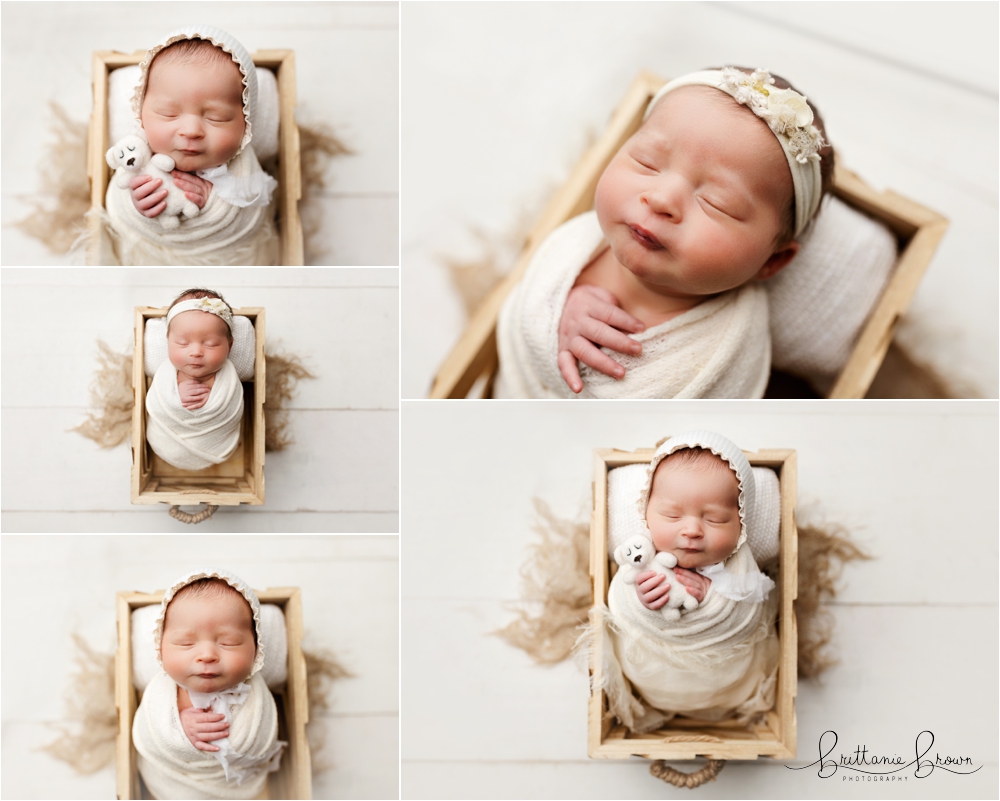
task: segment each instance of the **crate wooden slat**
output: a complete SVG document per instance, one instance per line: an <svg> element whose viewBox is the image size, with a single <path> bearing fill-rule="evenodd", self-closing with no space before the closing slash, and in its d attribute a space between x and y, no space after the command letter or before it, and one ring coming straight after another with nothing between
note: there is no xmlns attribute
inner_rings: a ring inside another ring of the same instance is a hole
<svg viewBox="0 0 1000 801"><path fill-rule="evenodd" d="M247 317L255 328L255 355L254 378L251 386L244 385L244 414L240 444L226 462L198 471L187 471L169 465L154 454L146 441L146 422L145 399L149 382L144 372L144 332L146 320L166 316L167 308L135 307L133 374L132 381L134 396L131 443L132 450L131 499L132 504L195 504L204 502L221 506L263 505L265 498L264 464L265 430L263 405L265 400L266 370L264 347L266 336L265 309L257 307L234 308L234 315Z"/></svg>
<svg viewBox="0 0 1000 801"><path fill-rule="evenodd" d="M604 691L591 692L588 710L588 755L597 759L626 759L634 755L650 759L687 760L702 757L720 759L756 759L761 756L784 759L795 758L797 735L794 701L797 693L797 633L793 603L797 596L796 455L794 450L775 449L745 453L751 465L771 467L778 473L781 501L778 593L779 666L775 705L761 725L745 726L734 721L702 722L689 719L674 719L655 732L640 735L632 733L608 715ZM603 448L594 452L593 508L591 522L590 566L594 603L606 604L609 585L616 565L607 556L608 518L607 476L610 470L624 465L649 463L655 449L640 449L630 452ZM590 664L591 686L599 684L601 679L602 639L597 637Z"/></svg>
<svg viewBox="0 0 1000 801"><path fill-rule="evenodd" d="M286 624L288 652L288 677L285 686L274 693L279 715L279 738L288 742L279 770L269 774L264 799L312 799L311 758L305 727L308 722L308 697L306 667L301 645L303 633L301 591L296 588L270 588L256 593L261 604L274 604L282 608ZM131 614L136 608L161 603L164 590L153 593L123 591L117 592L116 605L118 640L115 661L115 697L118 719L118 733L116 739L116 792L119 799L141 799L135 748L131 738L132 723L141 698L132 681Z"/></svg>
<svg viewBox="0 0 1000 801"><path fill-rule="evenodd" d="M595 188L603 171L619 148L640 126L646 105L665 80L644 71L637 77L613 113L605 131L574 168L565 184L559 188L530 232L512 270L491 291L470 318L465 330L439 369L431 389L430 398L463 398L483 378L489 387L497 367L496 323L504 300L523 275L538 246L557 226L592 208ZM943 216L891 191L876 192L849 170L836 167L832 192L845 202L886 224L896 234L899 244L899 256L888 285L863 328L851 354L830 392L830 398L864 398L888 350L898 319L904 314L949 223Z"/></svg>
<svg viewBox="0 0 1000 801"><path fill-rule="evenodd" d="M278 87L280 110L278 171L278 218L281 265L299 266L304 264L303 236L298 206L302 194L299 132L294 116L297 103L294 50L264 50L251 54L255 65L275 72ZM145 50L127 54L110 51L94 51L92 61L92 77L94 104L88 130L87 166L91 190L91 207L104 207L107 188L113 172L106 163L105 154L112 143L108 141L108 79L113 69L140 64L145 55ZM104 266L116 263L111 244L99 221L90 218L88 222L87 265Z"/></svg>

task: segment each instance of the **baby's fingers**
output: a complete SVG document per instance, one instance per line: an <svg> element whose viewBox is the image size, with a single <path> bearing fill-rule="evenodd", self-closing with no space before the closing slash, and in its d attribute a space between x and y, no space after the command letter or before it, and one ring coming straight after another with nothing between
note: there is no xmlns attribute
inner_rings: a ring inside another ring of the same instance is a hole
<svg viewBox="0 0 1000 801"><path fill-rule="evenodd" d="M646 327L640 320L625 311L617 305L617 301L607 302L595 298L591 311L593 318L621 331L626 331L637 333L644 331Z"/></svg>
<svg viewBox="0 0 1000 801"><path fill-rule="evenodd" d="M224 729L216 731L199 731L196 736L199 740L207 742L224 738L229 736L228 724Z"/></svg>
<svg viewBox="0 0 1000 801"><path fill-rule="evenodd" d="M615 328L595 318L587 318L581 325L581 332L584 337L597 345L609 348L620 353L638 356L641 352L642 345Z"/></svg>
<svg viewBox="0 0 1000 801"><path fill-rule="evenodd" d="M128 187L134 190L150 182L155 181L152 177L146 174L141 174L132 177L129 181ZM161 179L155 179L158 185Z"/></svg>
<svg viewBox="0 0 1000 801"><path fill-rule="evenodd" d="M622 379L625 374L625 369L609 356L601 351L588 340L580 335L573 338L569 344L569 350L580 361L595 370L616 379Z"/></svg>
<svg viewBox="0 0 1000 801"><path fill-rule="evenodd" d="M569 350L564 350L559 352L557 361L559 369L564 381L574 393L578 393L582 391L583 386L577 365L577 359Z"/></svg>
<svg viewBox="0 0 1000 801"><path fill-rule="evenodd" d="M195 741L194 745L196 749L208 752L220 751L219 747L211 744L199 741Z"/></svg>

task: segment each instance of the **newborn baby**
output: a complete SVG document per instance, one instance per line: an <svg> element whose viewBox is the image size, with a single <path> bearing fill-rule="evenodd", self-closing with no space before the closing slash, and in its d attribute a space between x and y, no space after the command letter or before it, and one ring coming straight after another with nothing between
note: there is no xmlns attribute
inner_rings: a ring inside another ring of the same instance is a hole
<svg viewBox="0 0 1000 801"><path fill-rule="evenodd" d="M278 723L275 702L259 672L266 657L260 644L259 599L241 579L224 571L195 571L177 582L165 593L153 640L163 671L149 683L135 715L132 732L139 772L153 796L160 799L197 798L251 799L259 796L269 771L277 770L284 742L277 740Z"/></svg>
<svg viewBox="0 0 1000 801"><path fill-rule="evenodd" d="M181 293L169 309L167 316L168 359L157 369L146 397L147 424L145 438L155 453L174 467L189 470L198 470L227 460L238 445L243 414L243 388L233 364L228 358L233 342L232 310L219 293L204 289L193 289Z"/></svg>
<svg viewBox="0 0 1000 801"><path fill-rule="evenodd" d="M106 201L116 243L123 264L273 264L276 237L270 203L276 181L261 168L253 149L251 116L256 105L257 83L254 63L242 45L226 32L207 26L193 26L174 33L150 50L140 66L140 77L132 102L139 135L146 139L153 153L170 157L174 161L173 182L202 211L169 231L155 220L166 208L167 191L162 180L142 173L132 178L127 190L109 186Z"/></svg>
<svg viewBox="0 0 1000 801"><path fill-rule="evenodd" d="M731 68L692 73L667 84L651 99L642 127L618 150L597 184L594 209L565 223L545 240L500 312L497 331L500 365L496 397L591 397L612 398L717 397L760 398L764 393L770 373L770 342L766 295L759 282L778 273L799 251L798 241L832 181L832 153L823 142L822 123L804 97L764 71L748 73ZM624 353L624 366L610 357L610 349Z"/></svg>
<svg viewBox="0 0 1000 801"><path fill-rule="evenodd" d="M700 603L697 608L683 611L678 621L668 621L657 611L666 603L671 589L663 575L648 570L636 576L634 587L625 582L623 570L612 579L603 629L614 645L604 650L604 681L611 711L633 730L646 732L677 714L715 721L732 716L747 721L772 708L779 646L774 624L778 604L773 581L759 571L746 542L746 520L754 502L754 476L746 457L731 441L711 432L695 431L667 440L654 455L647 483L638 500L652 543L658 551L668 551L677 558L676 577Z"/></svg>

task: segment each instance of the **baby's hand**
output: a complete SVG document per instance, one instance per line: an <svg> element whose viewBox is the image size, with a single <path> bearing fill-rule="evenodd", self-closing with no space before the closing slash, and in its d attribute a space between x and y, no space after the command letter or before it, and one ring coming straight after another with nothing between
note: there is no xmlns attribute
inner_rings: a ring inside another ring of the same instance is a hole
<svg viewBox="0 0 1000 801"><path fill-rule="evenodd" d="M644 324L621 308L615 295L605 289L590 285L580 285L570 291L559 323L558 364L563 379L574 393L579 393L583 387L577 364L577 359L595 370L616 379L624 378L625 369L596 346L603 346L624 354L637 355L641 354L642 346L621 332L639 333L645 330Z"/></svg>
<svg viewBox="0 0 1000 801"><path fill-rule="evenodd" d="M197 205L199 209L204 208L212 189L212 183L194 174L174 169L171 174L174 179L175 185L184 191L186 198Z"/></svg>
<svg viewBox="0 0 1000 801"><path fill-rule="evenodd" d="M669 585L664 574L648 570L636 575L635 587L638 598L644 607L654 611L659 609L666 604L669 598Z"/></svg>
<svg viewBox="0 0 1000 801"><path fill-rule="evenodd" d="M211 388L195 380L186 380L178 383L178 390L182 406L186 409L191 410L197 409L203 407L207 401L211 391Z"/></svg>
<svg viewBox="0 0 1000 801"><path fill-rule="evenodd" d="M218 751L219 747L209 741L222 739L229 736L229 726L225 721L224 715L212 712L208 710L191 707L180 712L182 727L189 740L196 749L204 751Z"/></svg>
<svg viewBox="0 0 1000 801"><path fill-rule="evenodd" d="M711 579L697 572L681 568L673 568L678 581L687 589L688 593L700 603L703 601L711 584Z"/></svg>
<svg viewBox="0 0 1000 801"><path fill-rule="evenodd" d="M166 205L167 189L161 189L162 179L155 179L148 175L137 175L130 179L129 184L131 191L131 198L134 206L144 217L153 218L164 212Z"/></svg>

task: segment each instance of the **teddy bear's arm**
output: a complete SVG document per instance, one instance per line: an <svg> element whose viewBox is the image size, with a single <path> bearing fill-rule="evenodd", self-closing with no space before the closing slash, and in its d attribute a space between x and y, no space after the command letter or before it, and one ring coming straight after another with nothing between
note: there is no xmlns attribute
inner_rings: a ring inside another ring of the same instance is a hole
<svg viewBox="0 0 1000 801"><path fill-rule="evenodd" d="M150 160L150 163L154 166L168 173L174 169L175 163L171 157L165 154L154 154Z"/></svg>

